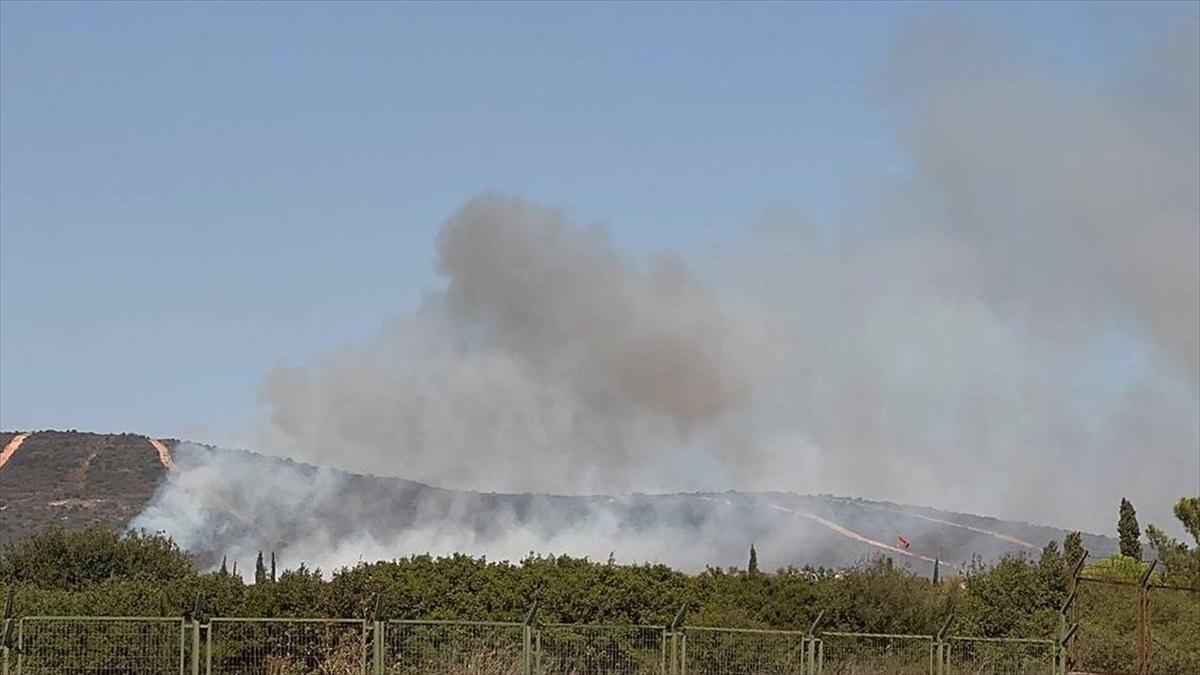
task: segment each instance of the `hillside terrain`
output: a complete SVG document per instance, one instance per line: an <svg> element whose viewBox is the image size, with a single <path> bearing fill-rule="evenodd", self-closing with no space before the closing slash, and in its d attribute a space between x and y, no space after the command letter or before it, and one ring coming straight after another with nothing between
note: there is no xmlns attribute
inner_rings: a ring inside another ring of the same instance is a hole
<svg viewBox="0 0 1200 675"><path fill-rule="evenodd" d="M397 478L359 475L256 454L125 434L46 431L26 435L0 466L0 538L9 543L51 524L74 530L94 523L116 531L131 526L170 533L203 563L212 564L224 556L251 557L257 549L287 551L291 558L334 564L327 552L342 549L352 556L392 557L416 552L461 550L518 558L536 547L539 552L605 555L609 544L623 560L661 560L685 568L742 563L749 543L757 543L766 564L842 566L882 553L920 573L931 573L933 559L956 565L1016 552L1034 555L1050 540L1062 540L1067 530L961 513L827 495L729 492L654 495L574 496L484 493L447 490ZM1084 545L1097 557L1116 551L1115 539L1084 534ZM12 446L17 433L0 433L0 448Z"/></svg>

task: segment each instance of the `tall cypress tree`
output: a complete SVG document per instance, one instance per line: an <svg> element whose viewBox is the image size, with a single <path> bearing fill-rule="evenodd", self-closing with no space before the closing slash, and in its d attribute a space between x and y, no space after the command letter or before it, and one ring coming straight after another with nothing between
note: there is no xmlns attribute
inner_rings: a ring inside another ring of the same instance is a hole
<svg viewBox="0 0 1200 675"><path fill-rule="evenodd" d="M1140 530L1133 505L1127 499L1122 498L1119 511L1118 530L1120 551L1122 555L1136 559L1141 560Z"/></svg>
<svg viewBox="0 0 1200 675"><path fill-rule="evenodd" d="M275 582L277 578L276 575L276 560L275 553L276 552L272 551L270 561L270 581Z"/></svg>
<svg viewBox="0 0 1200 675"><path fill-rule="evenodd" d="M261 584L266 582L267 578L267 574L264 562L263 552L260 550L258 553L255 565L255 572L254 574L255 584Z"/></svg>
<svg viewBox="0 0 1200 675"><path fill-rule="evenodd" d="M1072 569L1085 557L1086 551L1083 546L1081 533L1078 530L1070 533L1064 538L1063 545L1063 554L1067 568Z"/></svg>
<svg viewBox="0 0 1200 675"><path fill-rule="evenodd" d="M748 572L751 575L756 575L759 571L756 550L753 544L751 544L749 553Z"/></svg>

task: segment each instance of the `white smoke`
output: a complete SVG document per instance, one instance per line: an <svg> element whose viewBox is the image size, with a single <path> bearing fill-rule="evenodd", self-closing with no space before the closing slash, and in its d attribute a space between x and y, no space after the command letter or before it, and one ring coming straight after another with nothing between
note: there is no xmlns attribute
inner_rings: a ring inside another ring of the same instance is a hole
<svg viewBox="0 0 1200 675"><path fill-rule="evenodd" d="M1174 498L1200 492L1200 124L1200 28L1192 20L1167 36L1119 81L1084 87L1042 64L990 57L979 45L1004 43L1003 35L964 43L959 26L917 23L899 41L882 93L917 169L906 180L864 187L852 222L813 223L798 217L767 215L708 289L676 258L641 261L621 255L602 227L576 224L556 210L513 197L485 193L446 221L438 243L438 270L444 280L416 312L396 318L372 344L333 351L311 364L280 368L267 379L262 398L272 412L254 444L266 452L360 472L400 476L452 488L578 493L746 488L848 493L1109 531L1121 495L1137 502L1144 521L1167 523ZM653 557L698 540L667 536L671 521L645 545L598 512L572 532L514 524L508 537L463 541L432 521L415 523L404 538L337 545L369 557L453 547L510 557L534 548ZM329 505L347 497L316 482L277 486ZM176 483L191 495L230 481L230 467ZM187 539L212 524L178 520L146 521ZM317 555L324 544L315 532L303 555ZM167 489L159 500L192 499Z"/></svg>

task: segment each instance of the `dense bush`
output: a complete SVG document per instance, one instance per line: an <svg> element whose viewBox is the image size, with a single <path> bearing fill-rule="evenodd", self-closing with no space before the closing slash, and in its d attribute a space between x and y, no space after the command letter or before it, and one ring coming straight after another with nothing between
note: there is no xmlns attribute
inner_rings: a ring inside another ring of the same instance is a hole
<svg viewBox="0 0 1200 675"><path fill-rule="evenodd" d="M50 530L11 546L0 557L0 585L15 588L15 608L19 614L185 615L202 596L205 615L285 617L364 617L378 602L387 618L518 620L533 600L539 602L541 620L553 622L665 625L682 606L688 608L690 624L805 630L823 610L823 629L931 635L953 614L956 633L985 636L1051 637L1059 630L1059 610L1069 590L1069 569L1080 554L1072 541L1063 552L1052 542L1036 560L1013 555L988 566L977 562L934 582L893 566L889 558L872 559L847 569L786 568L773 573L713 568L692 576L662 565L624 565L563 556L532 556L513 564L460 555L437 558L421 555L339 569L329 575L301 566L276 575L256 570L261 583L247 584L239 573L197 571L188 556L166 536L135 533L116 535L96 528L77 532ZM1154 582L1193 586L1198 550L1151 532L1152 548L1168 561L1155 572ZM1087 589L1081 597L1092 613L1087 627L1094 636L1113 631L1131 634L1130 608L1117 601L1119 593ZM1200 595L1186 592L1179 596L1156 595L1163 614L1181 618L1156 633L1164 640L1177 630L1190 632ZM1126 581L1139 579L1147 564L1115 555L1087 566L1085 576Z"/></svg>
<svg viewBox="0 0 1200 675"><path fill-rule="evenodd" d="M1048 614L1065 596L1065 563L1055 550L1036 563L1021 557L1006 558L990 568L978 565L935 583L896 567L882 557L842 571L792 567L771 573L712 568L693 576L659 565L622 565L561 556L532 556L516 563L489 561L464 555L435 558L425 554L338 569L326 578L318 571L302 567L283 571L276 580L251 585L227 571L199 572L171 540L159 535L129 534L121 536L94 529L77 532L51 530L17 544L0 556L0 584L16 588L15 607L20 614L183 615L202 595L205 615L365 617L379 597L383 612L392 618L518 620L532 600L538 600L543 621L664 625L680 607L687 607L693 624L804 629L825 609L824 628L909 633L934 633L952 611L962 626L983 634L1047 635L1054 626Z"/></svg>

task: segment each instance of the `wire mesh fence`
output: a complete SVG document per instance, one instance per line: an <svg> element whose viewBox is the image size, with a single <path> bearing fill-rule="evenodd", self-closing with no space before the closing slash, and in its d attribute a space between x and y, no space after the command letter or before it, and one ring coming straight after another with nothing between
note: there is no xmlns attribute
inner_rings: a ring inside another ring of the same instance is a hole
<svg viewBox="0 0 1200 675"><path fill-rule="evenodd" d="M546 624L538 627L533 637L534 643L533 671L541 675L663 675L666 671L668 645L664 627L561 624Z"/></svg>
<svg viewBox="0 0 1200 675"><path fill-rule="evenodd" d="M213 618L208 627L205 671L206 675L364 675L367 671L367 623L361 620L312 619Z"/></svg>
<svg viewBox="0 0 1200 675"><path fill-rule="evenodd" d="M181 618L106 617L24 617L19 620L16 652L17 672L27 675L93 675L103 673L119 673L133 675L177 675L183 671L185 654L185 628Z"/></svg>
<svg viewBox="0 0 1200 675"><path fill-rule="evenodd" d="M382 672L391 675L519 675L525 672L523 668L531 650L525 635L526 627L519 623L489 623L418 621L389 621L382 625Z"/></svg>
<svg viewBox="0 0 1200 675"><path fill-rule="evenodd" d="M1079 627L1072 649L1071 657L1074 667L1079 671L1117 674L1138 672L1139 585L1105 580L1080 578L1078 582L1076 604Z"/></svg>
<svg viewBox="0 0 1200 675"><path fill-rule="evenodd" d="M807 647L808 641L804 633L796 631L686 627L683 631L683 639L678 648L681 674L694 675L801 675L806 672Z"/></svg>
<svg viewBox="0 0 1200 675"><path fill-rule="evenodd" d="M947 639L945 645L945 665L942 671L943 675L1054 675L1056 668L1057 643L1053 640L1045 639L963 637L952 636Z"/></svg>
<svg viewBox="0 0 1200 675"><path fill-rule="evenodd" d="M934 647L935 641L933 636L832 632L823 632L819 643L818 662L819 672L835 675L923 675L934 672Z"/></svg>
<svg viewBox="0 0 1200 675"><path fill-rule="evenodd" d="M213 618L207 624L167 618L26 617L18 620L15 670L7 661L5 675L64 674L203 675L636 675L1054 675L1060 662L1056 640L953 636L942 641L932 636L825 631L813 639L798 631L687 626L671 630L663 627L495 622L312 619ZM1200 633L1200 596L1161 593L1151 594L1155 666L1147 672L1164 675L1200 674L1200 650L1194 636ZM1120 652L1086 641L1081 652L1094 663L1111 652L1130 663L1132 647ZM1111 636L1094 625L1090 639L1097 642ZM1129 672L1089 666L1088 672ZM1137 616L1119 634L1131 634Z"/></svg>
<svg viewBox="0 0 1200 675"><path fill-rule="evenodd" d="M1155 586L1147 589L1149 630L1149 670L1155 675L1184 675L1200 673L1200 590Z"/></svg>

